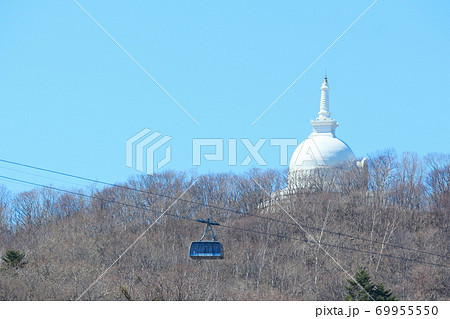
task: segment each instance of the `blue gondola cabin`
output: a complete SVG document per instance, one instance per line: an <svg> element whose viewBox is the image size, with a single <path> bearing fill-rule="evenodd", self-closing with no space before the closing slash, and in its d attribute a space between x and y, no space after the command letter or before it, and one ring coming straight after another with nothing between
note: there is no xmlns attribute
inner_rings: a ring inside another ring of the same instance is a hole
<svg viewBox="0 0 450 319"><path fill-rule="evenodd" d="M193 259L223 259L224 257L223 252L223 248L221 243L217 241L198 241L196 242L192 242L190 248L190 257Z"/></svg>

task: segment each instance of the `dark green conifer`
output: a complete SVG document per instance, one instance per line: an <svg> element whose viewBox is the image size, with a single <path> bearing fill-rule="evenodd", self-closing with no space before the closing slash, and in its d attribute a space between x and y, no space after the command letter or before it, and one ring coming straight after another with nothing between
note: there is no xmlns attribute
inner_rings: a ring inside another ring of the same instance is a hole
<svg viewBox="0 0 450 319"><path fill-rule="evenodd" d="M373 283L370 278L370 276L364 269L360 269L354 277L356 281L352 280L347 280L350 285L345 287L348 294L345 298L345 300L350 301L394 301L398 300L392 293L389 289L385 289L384 285L381 283Z"/></svg>

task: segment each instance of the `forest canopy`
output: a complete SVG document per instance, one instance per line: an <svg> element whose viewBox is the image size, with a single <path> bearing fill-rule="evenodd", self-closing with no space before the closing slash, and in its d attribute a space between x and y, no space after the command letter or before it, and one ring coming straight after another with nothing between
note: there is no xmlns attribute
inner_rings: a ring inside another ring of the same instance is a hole
<svg viewBox="0 0 450 319"><path fill-rule="evenodd" d="M223 173L200 175L169 171L160 174L136 176L119 185L60 191L46 186L13 195L5 186L0 186L0 255L4 257L0 266L0 300L75 300L81 296L81 300L345 300L350 277L339 267L354 275L359 269L366 269L374 281L383 283L400 300L449 300L450 271L448 243L450 204L450 154L431 154L422 158L413 153L405 153L398 157L392 149L371 154L367 171L354 168L339 174L336 190L323 185L330 182L325 175L318 174L310 185L281 197L272 196L287 186L287 172L283 170L251 170L245 174ZM224 260L190 260L188 254L190 242L200 239L204 227L196 218L208 218L221 223L213 229L224 248ZM96 282L100 275L113 264L111 268Z"/></svg>

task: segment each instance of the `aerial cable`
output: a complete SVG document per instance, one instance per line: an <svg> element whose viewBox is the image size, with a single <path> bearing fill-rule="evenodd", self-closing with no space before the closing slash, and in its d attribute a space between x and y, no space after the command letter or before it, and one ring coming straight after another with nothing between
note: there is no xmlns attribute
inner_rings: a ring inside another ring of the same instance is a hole
<svg viewBox="0 0 450 319"><path fill-rule="evenodd" d="M149 211L161 213L159 212L161 211L151 210L149 208L136 206L131 204L124 203L112 200L108 200L97 197L90 195L66 190L59 188L44 185L36 183L18 179L0 175L0 178L12 181L31 185L49 189L81 196L95 199L104 201L109 203L113 203L139 209L144 209ZM375 254L383 257L400 259L407 261L418 263L426 264L446 268L450 268L450 266L443 264L432 263L404 257L394 255L382 254L372 251L368 251L342 246L331 244L323 243L319 245L337 248L341 248L347 250L359 252L367 254ZM220 224L217 226L232 229L264 235L286 239L296 240L316 244L314 241L283 235L276 234L239 227L228 225ZM164 215L180 219L198 222L197 219L190 218L173 214L167 213ZM447 257L440 255L436 255L440 257L445 258Z"/></svg>
<svg viewBox="0 0 450 319"><path fill-rule="evenodd" d="M171 199L177 199L176 197L168 195L156 193L123 185L111 183L103 181L58 171L39 167L13 161L6 160L0 158L0 162L24 167L55 174L104 185L138 192ZM380 244L396 248L413 251L424 254L435 256L442 256L435 253L420 250L402 246L397 244L387 243L380 241L347 234L323 229L316 227L305 225L301 225L306 229L316 230L335 235L368 242ZM232 209L203 203L186 199L178 199L179 202L184 202L205 207L231 212L243 216L249 216L275 222L297 227L299 226L295 223L270 217L253 214L249 212L244 212ZM262 208L256 208L252 211L260 210Z"/></svg>

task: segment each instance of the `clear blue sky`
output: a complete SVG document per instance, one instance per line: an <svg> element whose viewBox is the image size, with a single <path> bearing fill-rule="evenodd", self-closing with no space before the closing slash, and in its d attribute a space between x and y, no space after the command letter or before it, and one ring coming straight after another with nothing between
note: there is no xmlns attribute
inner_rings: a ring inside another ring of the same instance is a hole
<svg viewBox="0 0 450 319"><path fill-rule="evenodd" d="M358 157L386 148L394 148L397 152L412 151L424 155L430 152L450 153L449 135L450 101L447 76L450 72L450 1L381 0L303 77L255 126L250 125L374 0L268 1L147 1L78 0L80 4L156 79L197 119L199 127L71 0L36 1L1 1L0 6L0 133L0 158L21 162L112 182L119 182L138 172L125 166L125 141L145 127L172 136L172 160L165 169L192 171L192 138L248 138L255 142L259 138L298 138L300 143L311 131L310 120L317 116L322 78L326 68L329 76L332 115L340 124L336 135L347 142ZM215 171L246 171L249 167L228 167L225 161L212 163L196 168L199 173ZM0 164L0 174L57 185L62 183L5 169L6 164ZM262 151L271 168L278 168L278 149L266 145ZM237 150L241 162L247 153ZM5 182L8 188L18 187Z"/></svg>

